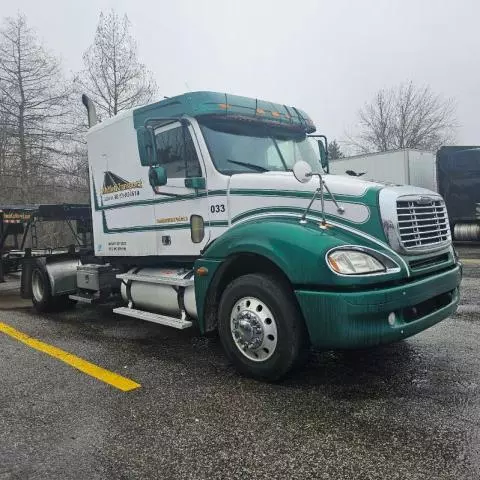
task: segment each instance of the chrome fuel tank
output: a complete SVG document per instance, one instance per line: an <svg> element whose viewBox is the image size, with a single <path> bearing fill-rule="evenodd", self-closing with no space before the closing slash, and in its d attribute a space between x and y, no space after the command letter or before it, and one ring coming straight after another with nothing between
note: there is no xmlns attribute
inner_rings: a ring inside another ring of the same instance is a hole
<svg viewBox="0 0 480 480"><path fill-rule="evenodd" d="M187 279L191 277L192 272L183 269L145 268L141 269L135 268L127 272L140 278L137 280L122 281L121 290L122 297L127 303L132 302L135 308L177 317L181 317L181 312L183 308L190 317L197 318L197 314L194 285L182 286L175 285L175 280Z"/></svg>

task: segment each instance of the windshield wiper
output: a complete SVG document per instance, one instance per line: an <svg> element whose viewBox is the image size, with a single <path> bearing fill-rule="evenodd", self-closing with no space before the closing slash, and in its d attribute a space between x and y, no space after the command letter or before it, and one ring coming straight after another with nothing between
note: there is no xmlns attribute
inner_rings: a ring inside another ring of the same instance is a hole
<svg viewBox="0 0 480 480"><path fill-rule="evenodd" d="M285 171L288 171L287 165L279 147L276 139L272 136L271 138L275 146L277 152L283 165L285 169Z"/></svg>
<svg viewBox="0 0 480 480"><path fill-rule="evenodd" d="M267 172L270 170L266 168L259 165L254 164L250 163L227 159L228 162L231 163L250 168L259 172Z"/></svg>

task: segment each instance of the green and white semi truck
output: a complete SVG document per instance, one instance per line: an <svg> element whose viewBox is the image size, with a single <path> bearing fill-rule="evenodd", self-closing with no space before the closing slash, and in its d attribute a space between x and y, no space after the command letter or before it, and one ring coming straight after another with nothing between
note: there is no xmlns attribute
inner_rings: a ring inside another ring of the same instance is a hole
<svg viewBox="0 0 480 480"><path fill-rule="evenodd" d="M303 361L310 345L324 349L362 348L401 340L428 328L452 314L458 306L461 268L452 245L444 202L437 193L412 186L396 187L328 174L325 136L313 148L310 136L316 131L312 120L300 109L256 99L211 92L194 92L124 112L98 124L93 103L84 96L89 118L88 144L94 247L93 256L57 259L35 266L32 276L33 303L40 312L55 306L58 299L91 303L102 302L118 291L123 301L113 312L181 329L196 326L203 335L217 330L226 354L240 372L259 378L276 380Z"/></svg>

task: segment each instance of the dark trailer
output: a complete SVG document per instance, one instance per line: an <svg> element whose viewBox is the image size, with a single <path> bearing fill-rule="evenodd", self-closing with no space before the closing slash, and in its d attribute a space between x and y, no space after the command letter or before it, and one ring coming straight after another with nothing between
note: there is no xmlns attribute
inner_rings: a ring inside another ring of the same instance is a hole
<svg viewBox="0 0 480 480"><path fill-rule="evenodd" d="M476 241L480 240L480 146L446 146L439 149L437 153L437 172L438 190L445 200L454 237L457 240L471 240Z"/></svg>
<svg viewBox="0 0 480 480"><path fill-rule="evenodd" d="M31 270L26 265L37 259L46 262L50 257L83 255L91 252L92 230L91 212L89 204L41 204L37 205L0 205L0 282L4 281L4 274L19 269L23 263L25 271ZM59 247L55 247L39 244L37 233L37 225L41 222L64 222L72 233L75 243ZM25 289L22 270L22 294L30 295L29 287Z"/></svg>

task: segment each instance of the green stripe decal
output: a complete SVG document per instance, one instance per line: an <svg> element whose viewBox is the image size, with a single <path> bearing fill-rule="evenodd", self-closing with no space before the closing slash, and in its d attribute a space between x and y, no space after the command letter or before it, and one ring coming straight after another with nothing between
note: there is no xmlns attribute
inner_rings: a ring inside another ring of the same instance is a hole
<svg viewBox="0 0 480 480"><path fill-rule="evenodd" d="M290 214L302 214L306 208L298 207L264 207L243 212L233 218L231 224L233 225L243 220L252 220L257 216L264 214L269 217L283 217L291 220ZM144 231L186 229L190 228L190 223L181 223L154 225L119 228L110 229L107 225L105 215L102 211L103 217L104 233L120 233ZM211 227L229 227L228 220L223 221L215 221L205 222ZM320 220L324 219L320 211L309 211L308 216ZM338 220L334 215L325 214L325 219Z"/></svg>
<svg viewBox="0 0 480 480"><path fill-rule="evenodd" d="M208 192L202 192L198 194L188 194L175 197L162 198L150 200L128 202L121 205L97 206L95 191L95 208L102 211L102 216L104 233L121 233L163 230L177 230L190 228L190 223L186 222L174 224L167 224L138 226L118 228L108 228L104 210L134 206L148 205L195 199L211 196L227 195L227 190L215 190ZM307 207L267 206L246 211L239 214L232 218L232 225L255 216L263 214L270 214L267 216L286 216L293 214L301 215ZM300 198L311 199L313 193L284 190L250 189L231 189L230 195L258 196ZM369 205L359 201L357 202L351 201L355 198L359 200L369 197L371 201L376 197L378 188L374 187L367 190L361 197L345 196L345 203L364 205L369 211L369 218L361 225L367 225L372 222L377 223L375 216L372 218ZM357 223L338 215L325 213L325 217L330 220L344 222L353 225L358 225ZM229 227L228 220L205 221L209 227ZM308 215L319 220L323 218L321 212L317 210L311 210ZM334 195L338 200L342 201L339 195ZM330 198L327 194L325 197L328 201Z"/></svg>
<svg viewBox="0 0 480 480"><path fill-rule="evenodd" d="M256 196L268 196L279 197L312 199L314 191L308 191L302 192L295 190L262 189L231 189L229 193L233 195ZM376 194L380 188L378 187L372 187L365 190L363 194L358 196L354 195L345 195L334 193L334 196L337 201L345 201L353 203L365 203L361 201L368 197L373 193ZM326 191L324 194L324 198L328 200L332 198ZM360 202L352 202L353 199L358 199Z"/></svg>
<svg viewBox="0 0 480 480"><path fill-rule="evenodd" d="M119 204L105 205L99 205L94 185L94 199L96 211L135 206L151 205L203 198L209 196L214 196L227 195L227 190L215 190L167 197L144 200L130 201ZM250 196L258 196L311 199L313 195L311 191L302 192L291 190L253 189L231 189L229 195ZM361 196L334 194L337 201L341 201L364 204L366 199L375 200L379 187L373 187L366 190ZM332 197L325 192L324 198L329 201ZM359 201L351 201L355 199Z"/></svg>
<svg viewBox="0 0 480 480"><path fill-rule="evenodd" d="M151 231L162 230L173 230L190 229L190 222L168 224L168 226L165 224L139 226L119 228L109 228L107 224L106 218L104 212L102 212L102 220L104 233L123 233ZM228 227L228 221L224 221L211 221L205 223L210 227Z"/></svg>
<svg viewBox="0 0 480 480"><path fill-rule="evenodd" d="M232 218L232 224L249 217L253 215L257 215L265 213L271 213L275 215L277 213L292 213L301 215L305 212L306 208L304 207L273 206L263 207L246 211L239 214ZM370 216L365 222L360 223L352 221L348 219L342 218L340 214L336 215L325 212L325 218L335 220L341 220L357 225L365 224L370 220ZM317 210L309 210L308 215L314 217L321 219L323 218L321 211Z"/></svg>
<svg viewBox="0 0 480 480"><path fill-rule="evenodd" d="M175 202L179 201L192 200L205 197L210 196L226 195L226 190L214 190L216 191L202 192L189 194L170 196L161 198L157 198L148 200L141 200L125 202L125 203L100 206L95 195L95 210L97 211L114 209L119 208L141 206Z"/></svg>

